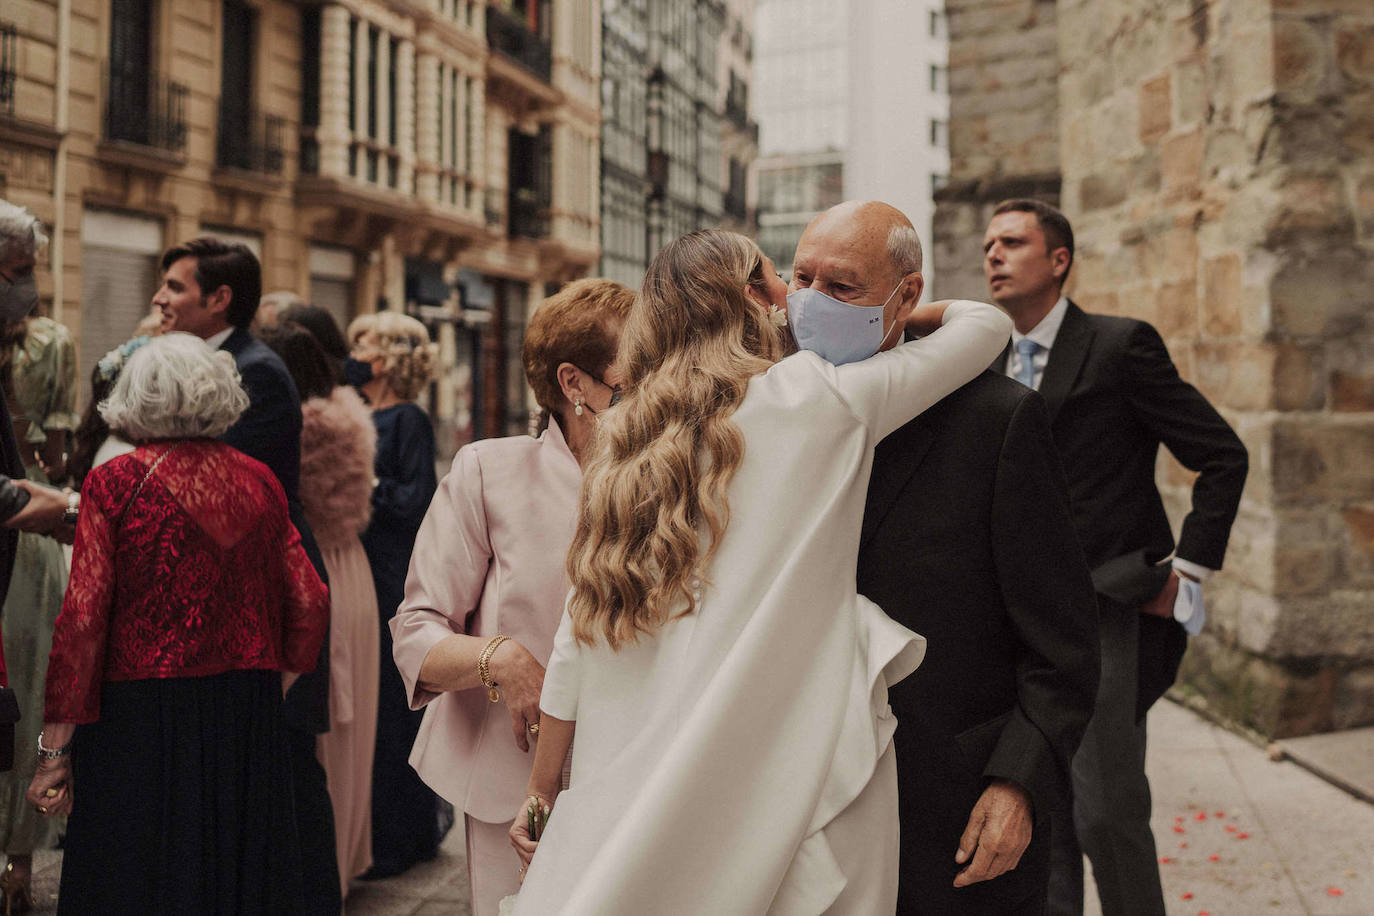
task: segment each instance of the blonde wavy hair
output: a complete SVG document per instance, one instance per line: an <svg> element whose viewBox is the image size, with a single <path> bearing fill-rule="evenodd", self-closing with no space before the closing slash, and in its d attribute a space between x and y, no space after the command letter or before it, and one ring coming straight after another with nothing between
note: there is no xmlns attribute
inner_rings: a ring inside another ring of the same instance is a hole
<svg viewBox="0 0 1374 916"><path fill-rule="evenodd" d="M749 382L788 353L790 338L770 321L766 307L747 294L748 287L765 292L762 256L755 243L743 236L718 229L691 233L668 244L653 260L623 328L617 360L625 390L622 403L600 414L581 489L578 526L567 560L573 591L569 606L576 640L591 645L603 637L613 650L658 630L685 603L681 616L695 612L694 583L717 549L730 519L726 490L745 453L743 435L730 418L743 399ZM701 534L709 536L703 553Z"/></svg>
<svg viewBox="0 0 1374 916"><path fill-rule="evenodd" d="M394 394L403 400L413 400L433 377L438 356L438 346L430 341L429 332L423 324L413 317L395 311L384 311L357 317L348 325L347 338L350 346L355 346L366 333L373 333L376 338L375 354L383 357L387 381Z"/></svg>

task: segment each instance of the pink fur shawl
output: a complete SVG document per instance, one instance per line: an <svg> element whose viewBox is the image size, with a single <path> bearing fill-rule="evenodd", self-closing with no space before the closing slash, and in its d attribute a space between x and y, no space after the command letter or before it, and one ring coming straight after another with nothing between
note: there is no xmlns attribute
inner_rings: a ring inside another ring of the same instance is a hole
<svg viewBox="0 0 1374 916"><path fill-rule="evenodd" d="M338 386L328 398L313 398L302 404L302 421L300 496L306 517L320 546L324 548L341 546L366 527L370 514L376 444L376 431L369 410L355 391L348 386Z"/></svg>

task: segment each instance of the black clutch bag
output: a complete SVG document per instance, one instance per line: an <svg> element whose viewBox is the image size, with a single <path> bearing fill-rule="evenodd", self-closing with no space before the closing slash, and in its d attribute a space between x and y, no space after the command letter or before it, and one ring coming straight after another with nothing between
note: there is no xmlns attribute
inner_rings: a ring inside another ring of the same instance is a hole
<svg viewBox="0 0 1374 916"><path fill-rule="evenodd" d="M0 687L0 772L8 771L13 767L14 753L15 724L21 719L16 693L10 686Z"/></svg>

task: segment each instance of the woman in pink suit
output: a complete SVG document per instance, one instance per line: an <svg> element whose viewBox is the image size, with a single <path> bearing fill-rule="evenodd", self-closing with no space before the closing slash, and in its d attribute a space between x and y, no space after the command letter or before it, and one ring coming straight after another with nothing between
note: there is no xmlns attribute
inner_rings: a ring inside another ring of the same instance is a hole
<svg viewBox="0 0 1374 916"><path fill-rule="evenodd" d="M543 677L568 588L564 562L574 531L581 476L580 459L595 427L596 414L608 407L616 391L610 372L621 324L635 296L628 288L608 280L580 280L541 304L530 320L523 349L526 378L551 422L539 439L521 436L475 442L460 450L432 502L416 540L403 601L391 623L395 659L414 708L428 707L410 758L411 765L434 791L464 812L473 916L496 916L499 900L519 889L519 863L507 837L510 813L522 800L532 761L529 742L536 737Z"/></svg>

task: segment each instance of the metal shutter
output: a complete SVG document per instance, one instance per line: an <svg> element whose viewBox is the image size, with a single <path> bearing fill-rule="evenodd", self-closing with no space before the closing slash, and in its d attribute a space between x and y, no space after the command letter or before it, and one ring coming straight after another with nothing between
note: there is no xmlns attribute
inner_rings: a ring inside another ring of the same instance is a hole
<svg viewBox="0 0 1374 916"><path fill-rule="evenodd" d="M87 380L97 361L107 352L130 338L141 320L148 312L158 285L158 256L88 245L82 248L82 309L80 366L83 397L88 393Z"/></svg>
<svg viewBox="0 0 1374 916"><path fill-rule="evenodd" d="M341 331L345 331L351 318L351 281L314 276L310 280L310 303L329 311L338 324Z"/></svg>

